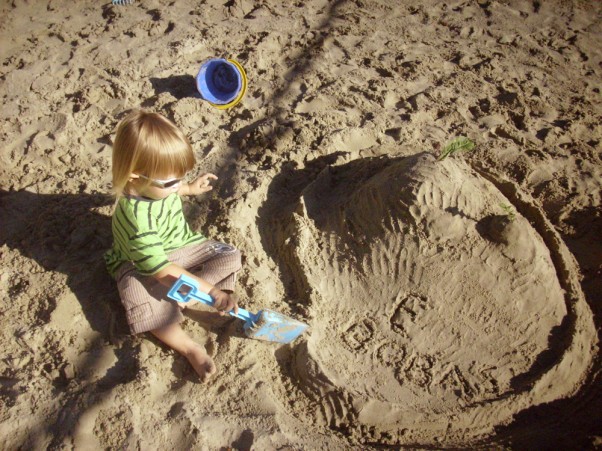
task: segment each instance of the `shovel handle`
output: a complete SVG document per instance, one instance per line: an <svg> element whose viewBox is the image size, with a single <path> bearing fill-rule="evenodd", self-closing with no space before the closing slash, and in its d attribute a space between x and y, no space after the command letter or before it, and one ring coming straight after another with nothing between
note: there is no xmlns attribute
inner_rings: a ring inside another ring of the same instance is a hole
<svg viewBox="0 0 602 451"><path fill-rule="evenodd" d="M212 307L214 306L214 300L210 295L200 290L196 280L184 274L182 274L168 292L168 297L180 303L187 303L192 299ZM237 314L232 311L227 312L230 315L248 322L256 322L256 315L244 309L239 307Z"/></svg>

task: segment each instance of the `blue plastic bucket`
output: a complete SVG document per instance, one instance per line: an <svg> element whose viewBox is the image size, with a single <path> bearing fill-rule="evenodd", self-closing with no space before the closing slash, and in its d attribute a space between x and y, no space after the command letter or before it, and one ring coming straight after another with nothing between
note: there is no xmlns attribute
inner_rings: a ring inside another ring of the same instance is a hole
<svg viewBox="0 0 602 451"><path fill-rule="evenodd" d="M238 65L226 59L215 58L205 61L202 65L196 78L196 82L197 88L202 98L216 105L225 105L229 104L239 97L243 88L243 75Z"/></svg>

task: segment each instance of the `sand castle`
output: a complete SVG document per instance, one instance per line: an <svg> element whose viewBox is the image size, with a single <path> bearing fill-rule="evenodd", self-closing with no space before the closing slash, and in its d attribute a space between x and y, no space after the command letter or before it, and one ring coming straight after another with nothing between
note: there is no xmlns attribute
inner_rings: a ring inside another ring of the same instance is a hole
<svg viewBox="0 0 602 451"><path fill-rule="evenodd" d="M301 192L296 204L284 209L290 214L275 218L271 246L298 285L296 290L313 321L307 342L293 348L283 374L294 381L296 390L282 395L302 411L313 411L307 405L319 406L306 419L312 424L341 429L363 441L385 437L384 443L433 443L457 443L509 419L526 404L543 402L547 396L532 389L558 361L536 362L565 339L593 340L593 328L579 337L561 326L574 295L585 308L580 290L565 297L550 250L528 220L518 213L509 220L500 205L511 202L492 184L462 162L450 159L438 162L432 154L422 153L397 160L385 157L355 160L335 167L326 166ZM567 395L575 389L561 382ZM585 317L582 323L591 325L591 318Z"/></svg>

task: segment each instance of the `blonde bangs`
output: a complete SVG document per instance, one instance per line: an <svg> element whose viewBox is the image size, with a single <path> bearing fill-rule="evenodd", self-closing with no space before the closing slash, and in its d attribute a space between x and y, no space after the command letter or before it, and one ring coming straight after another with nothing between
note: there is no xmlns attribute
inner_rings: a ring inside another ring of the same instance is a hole
<svg viewBox="0 0 602 451"><path fill-rule="evenodd" d="M118 194L122 193L132 173L137 173L150 178L163 179L171 176L182 177L195 166L195 157L191 146L185 135L170 121L159 114L137 110L129 114L121 123L118 128L113 149L113 190Z"/></svg>
<svg viewBox="0 0 602 451"><path fill-rule="evenodd" d="M159 116L159 121L150 121L144 124L140 131L140 137L135 153L138 157L133 172L141 174L151 178L163 179L172 176L182 177L195 166L195 158L190 143L181 131L163 117Z"/></svg>

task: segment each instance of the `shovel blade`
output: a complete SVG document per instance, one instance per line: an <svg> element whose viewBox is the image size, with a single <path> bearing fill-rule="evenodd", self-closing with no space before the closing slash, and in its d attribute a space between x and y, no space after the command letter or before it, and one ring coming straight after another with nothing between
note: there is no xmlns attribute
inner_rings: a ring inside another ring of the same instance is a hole
<svg viewBox="0 0 602 451"><path fill-rule="evenodd" d="M307 329L308 325L302 322L298 321L280 313L265 309L259 312L255 321L245 323L244 329L247 336L251 338L268 341L282 343L290 343L303 333Z"/></svg>

